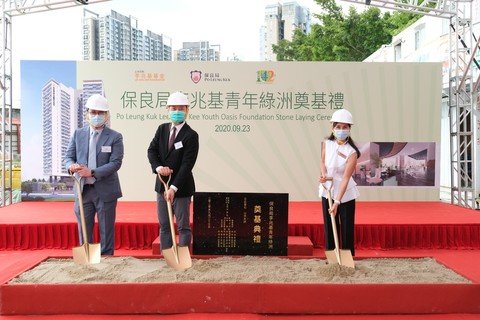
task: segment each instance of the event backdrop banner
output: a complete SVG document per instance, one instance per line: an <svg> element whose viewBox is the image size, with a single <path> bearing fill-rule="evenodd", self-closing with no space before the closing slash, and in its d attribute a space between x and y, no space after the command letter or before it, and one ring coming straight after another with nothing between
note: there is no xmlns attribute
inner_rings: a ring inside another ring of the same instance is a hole
<svg viewBox="0 0 480 320"><path fill-rule="evenodd" d="M441 63L277 62L183 62L93 61L68 62L62 61L22 61L22 124L28 123L22 130L22 179L28 188L22 193L28 200L47 192L58 197L69 193L71 186L61 162L69 139L74 129L84 125L84 107L87 97L94 93L104 94L110 103L110 126L124 135L125 159L119 172L125 201L154 200L154 175L147 159L147 149L159 124L169 121L166 103L169 93L180 90L188 95L191 104L187 122L200 136L200 151L194 170L197 192L289 193L289 201L317 201L321 141L331 133L330 117L335 110L345 108L352 112L354 119L352 135L362 153L354 174L363 200L438 200L441 93Z"/></svg>

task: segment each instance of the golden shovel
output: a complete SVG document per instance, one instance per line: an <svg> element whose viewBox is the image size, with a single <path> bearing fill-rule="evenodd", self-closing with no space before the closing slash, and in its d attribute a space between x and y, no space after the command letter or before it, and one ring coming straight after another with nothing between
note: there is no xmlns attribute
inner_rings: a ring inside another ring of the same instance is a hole
<svg viewBox="0 0 480 320"><path fill-rule="evenodd" d="M339 243L336 224L335 217L330 214L330 215L334 238L335 248L334 250L326 250L325 253L329 264L337 264L352 268L355 268L355 264L350 250L342 249L339 248ZM328 176L327 181L330 181L330 186L326 187L322 182L322 185L327 192L328 201L330 210L333 206L332 201L331 191L333 186L333 178L329 177Z"/></svg>
<svg viewBox="0 0 480 320"><path fill-rule="evenodd" d="M82 245L78 247L74 247L72 250L73 255L73 259L76 264L93 264L100 263L101 255L101 248L99 243L92 244L88 243L88 238L87 234L85 218L82 193L81 186L80 182L82 178L77 179L74 175L72 175L77 189L77 195L79 204L81 225L83 241Z"/></svg>
<svg viewBox="0 0 480 320"><path fill-rule="evenodd" d="M192 262L188 246L178 246L176 242L175 232L174 225L174 218L172 206L170 200L167 200L167 205L169 221L172 239L173 244L171 248L162 250L162 255L163 255L168 266L172 267L176 270L186 270L192 266ZM159 178L164 186L165 192L169 189L168 185L171 179L171 175L168 176L167 182L165 182L159 173Z"/></svg>

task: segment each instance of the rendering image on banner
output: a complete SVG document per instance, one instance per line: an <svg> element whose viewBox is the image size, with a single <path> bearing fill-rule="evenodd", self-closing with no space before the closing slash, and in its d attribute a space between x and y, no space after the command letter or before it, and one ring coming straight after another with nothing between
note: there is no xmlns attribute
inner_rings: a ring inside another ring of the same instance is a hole
<svg viewBox="0 0 480 320"><path fill-rule="evenodd" d="M369 143L358 143L358 148L363 151L355 169L354 178L355 182L360 186L435 186L435 172L436 160L435 158L436 150L434 142L425 143L417 142L373 142Z"/></svg>
<svg viewBox="0 0 480 320"><path fill-rule="evenodd" d="M54 201L73 200L73 182L63 162L69 142L75 130L85 125L86 100L93 94L105 95L103 80L84 80L78 89L76 82L76 62L70 61L22 61L21 65L22 81L22 111L24 128L22 132L24 139L22 144L24 155L22 162L25 169L22 173L22 201Z"/></svg>

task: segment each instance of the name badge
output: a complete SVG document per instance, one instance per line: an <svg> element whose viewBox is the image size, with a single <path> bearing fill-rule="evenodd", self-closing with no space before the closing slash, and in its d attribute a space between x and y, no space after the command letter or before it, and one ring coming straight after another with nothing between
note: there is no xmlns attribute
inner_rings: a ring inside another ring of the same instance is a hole
<svg viewBox="0 0 480 320"><path fill-rule="evenodd" d="M182 141L180 141L174 144L175 150L179 149L183 147Z"/></svg>
<svg viewBox="0 0 480 320"><path fill-rule="evenodd" d="M107 153L111 153L111 146L102 146L101 148L101 152Z"/></svg>
<svg viewBox="0 0 480 320"><path fill-rule="evenodd" d="M346 159L346 155L345 155L339 151L337 151L337 154L341 157L345 159Z"/></svg>

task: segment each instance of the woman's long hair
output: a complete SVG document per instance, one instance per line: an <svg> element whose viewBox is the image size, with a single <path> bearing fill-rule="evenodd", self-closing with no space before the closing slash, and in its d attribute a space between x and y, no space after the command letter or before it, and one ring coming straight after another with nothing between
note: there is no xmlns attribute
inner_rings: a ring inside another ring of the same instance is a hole
<svg viewBox="0 0 480 320"><path fill-rule="evenodd" d="M350 135L347 139L348 144L352 146L356 152L357 154L357 159L360 158L361 154L358 148L355 144L353 139L352 139ZM335 135L334 137L333 131L328 138L327 136L328 141L329 140L335 140ZM334 122L332 127L334 128L338 123L339 122ZM348 124L349 128L351 128L351 126L352 125Z"/></svg>

